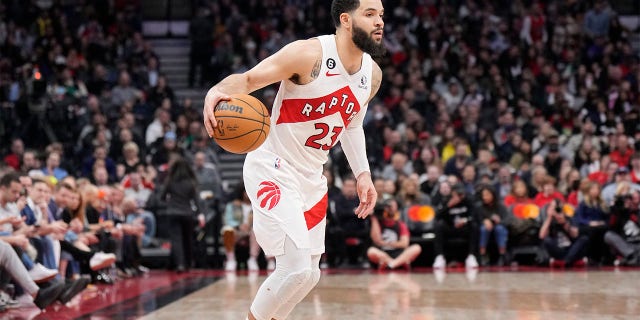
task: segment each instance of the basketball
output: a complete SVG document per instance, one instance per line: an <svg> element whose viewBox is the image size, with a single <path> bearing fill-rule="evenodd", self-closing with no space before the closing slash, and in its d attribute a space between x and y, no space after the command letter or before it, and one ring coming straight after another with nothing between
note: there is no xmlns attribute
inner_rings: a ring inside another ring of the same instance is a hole
<svg viewBox="0 0 640 320"><path fill-rule="evenodd" d="M222 101L214 108L214 114L217 124L213 136L216 142L224 149L232 153L243 154L257 149L265 140L269 133L270 127L270 118L268 110L262 102L253 96L246 94L233 94L230 101Z"/></svg>

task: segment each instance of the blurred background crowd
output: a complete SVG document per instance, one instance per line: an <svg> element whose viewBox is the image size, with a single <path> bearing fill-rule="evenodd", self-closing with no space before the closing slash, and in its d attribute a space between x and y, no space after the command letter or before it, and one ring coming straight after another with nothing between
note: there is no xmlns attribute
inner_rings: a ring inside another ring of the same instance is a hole
<svg viewBox="0 0 640 320"><path fill-rule="evenodd" d="M386 56L379 61L384 77L378 96L371 102L364 122L369 160L381 203L373 219L359 220L352 213L358 202L350 169L339 147L332 150L325 172L329 185L327 252L323 265L369 265L369 259L383 269L406 265L417 258L420 264L441 268L459 261L470 267L493 264L526 263L572 266L579 264L640 264L640 63L638 27L622 23L615 5L634 6L633 2L557 0L535 1L476 1L398 0L384 2ZM138 1L2 1L0 5L0 120L0 221L5 223L3 240L13 246L28 273L37 269L68 295L87 284L87 280L110 282L113 276L101 271L113 264L122 278L147 272L140 262L145 248L170 249L169 266L181 272L193 266L193 252L208 233L226 250L227 269L236 269L235 243L248 247L246 268L256 269L259 252L250 233L251 212L241 185L223 185L219 163L222 152L203 131L201 107L176 95L150 42L142 36L142 20ZM204 90L230 73L244 72L291 41L334 32L327 1L219 1L192 1L196 12L189 26L191 49L188 84ZM406 262L380 260L370 245L395 257L408 250ZM275 85L254 93L269 107L277 89ZM406 239L386 248L384 238ZM221 267L217 261L199 265ZM61 283L61 278L85 281Z"/></svg>

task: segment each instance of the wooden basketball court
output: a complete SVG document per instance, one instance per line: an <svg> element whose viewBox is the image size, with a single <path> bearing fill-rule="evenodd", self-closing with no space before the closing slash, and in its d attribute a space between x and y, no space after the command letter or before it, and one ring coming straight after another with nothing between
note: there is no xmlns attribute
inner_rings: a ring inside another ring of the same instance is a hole
<svg viewBox="0 0 640 320"><path fill-rule="evenodd" d="M640 319L640 271L615 269L599 270L556 271L545 269L534 269L530 271L493 270L477 272L466 272L462 270L444 273L426 270L407 272L386 272L351 270L325 271L317 287L294 311L288 319L294 320L367 319L428 320L433 319L541 319ZM221 272L218 280L207 286L144 316L143 319L198 319L243 320L252 298L266 275Z"/></svg>

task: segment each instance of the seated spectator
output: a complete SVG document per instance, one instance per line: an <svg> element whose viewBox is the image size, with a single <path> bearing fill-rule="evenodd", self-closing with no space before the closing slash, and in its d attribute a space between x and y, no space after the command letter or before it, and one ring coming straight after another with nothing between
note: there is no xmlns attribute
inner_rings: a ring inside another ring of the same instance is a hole
<svg viewBox="0 0 640 320"><path fill-rule="evenodd" d="M11 152L4 156L4 161L7 165L15 170L20 170L21 164L21 160L23 157L25 151L24 146L22 139L18 138L13 138L11 144Z"/></svg>
<svg viewBox="0 0 640 320"><path fill-rule="evenodd" d="M58 262L55 256L54 249L54 245L55 239L61 238L67 230L67 224L61 221L55 221L49 222L50 216L48 205L51 194L50 186L43 180L37 179L33 179L32 185L28 190L26 205L21 211L21 216L25 219L25 223L30 226L35 226L37 230L30 238L31 243L35 246L38 251L38 261L41 261L45 267L54 270L58 270Z"/></svg>
<svg viewBox="0 0 640 320"><path fill-rule="evenodd" d="M221 230L223 241L225 247L226 261L225 267L226 271L235 271L237 267L237 262L235 256L235 248L238 243L244 243L249 246L249 253L250 257L247 261L247 268L250 272L259 270L257 259L260 249L252 229L252 209L250 201L247 195L243 184L239 184L236 188L233 200L227 204L225 210L223 218L223 226Z"/></svg>
<svg viewBox="0 0 640 320"><path fill-rule="evenodd" d="M406 154L399 152L395 152L391 157L391 163L385 166L381 175L383 179L393 180L397 180L399 175L403 174L408 175L413 172L413 167Z"/></svg>
<svg viewBox="0 0 640 320"><path fill-rule="evenodd" d="M360 202L357 195L356 180L353 176L347 176L343 181L342 192L338 198L334 201L335 213L339 225L344 232L347 249L352 249L347 251L347 256L349 259L350 264L356 264L360 259L364 258L365 251L368 247L369 237L369 228L368 220L360 219L354 213Z"/></svg>
<svg viewBox="0 0 640 320"><path fill-rule="evenodd" d="M622 257L621 265L636 266L640 265L640 225L638 224L640 220L640 192L636 191L632 191L629 193L618 193L610 212L608 224L609 230L605 234L604 241L613 251L617 255Z"/></svg>
<svg viewBox="0 0 640 320"><path fill-rule="evenodd" d="M65 285L62 283L54 283L45 288L40 288L31 278L22 264L19 258L13 250L10 245L3 241L0 241L0 270L7 274L23 289L30 295L33 297L33 302L38 308L43 309L58 300L63 292L65 291Z"/></svg>
<svg viewBox="0 0 640 320"><path fill-rule="evenodd" d="M116 175L116 163L110 158L108 156L107 148L103 146L95 146L92 156L85 159L83 164L82 171L82 177L91 177L91 175L94 171L96 162L102 162L108 174L108 181L115 181Z"/></svg>
<svg viewBox="0 0 640 320"><path fill-rule="evenodd" d="M126 174L130 173L136 170L137 166L143 162L140 158L140 151L138 146L134 141L129 141L124 144L122 148L122 158L118 162L118 166L122 166L122 171Z"/></svg>
<svg viewBox="0 0 640 320"><path fill-rule="evenodd" d="M526 204L533 203L533 200L529 196L528 188L525 182L521 180L514 180L511 189L511 193L507 195L504 199L504 203L505 207L509 208L516 204Z"/></svg>
<svg viewBox="0 0 640 320"><path fill-rule="evenodd" d="M478 208L478 216L480 228L479 251L481 258L481 265L486 266L489 264L490 258L487 252L487 248L491 235L494 236L499 252L499 256L497 260L497 265L502 266L505 264L508 235L508 231L504 223L508 216L507 210L499 201L492 187L488 186L481 186L478 191L481 199Z"/></svg>
<svg viewBox="0 0 640 320"><path fill-rule="evenodd" d="M534 203L541 208L543 207L553 200L557 199L564 202L564 196L560 192L556 190L556 180L554 177L547 175L544 179L542 183L542 191L538 192L534 199Z"/></svg>
<svg viewBox="0 0 640 320"><path fill-rule="evenodd" d="M458 177L462 177L462 172L465 166L472 162L470 156L469 146L466 142L462 141L456 145L455 150L455 155L446 162L444 166L444 175L454 175Z"/></svg>
<svg viewBox="0 0 640 320"><path fill-rule="evenodd" d="M400 214L398 210L398 205L395 200L391 199L384 202L384 204L378 204L374 210L374 214L371 219L371 226L370 235L373 246L367 250L367 256L371 262L378 265L379 269L394 269L400 267L405 267L409 270L411 262L415 260L421 253L421 247L417 244L410 245L409 239L410 237L409 231L405 223L400 220Z"/></svg>
<svg viewBox="0 0 640 320"><path fill-rule="evenodd" d="M601 196L603 200L606 204L611 205L613 202L616 191L621 183L628 183L632 190L640 191L640 184L632 183L628 168L626 167L618 167L615 173L615 181L605 186L602 190Z"/></svg>
<svg viewBox="0 0 640 320"><path fill-rule="evenodd" d="M418 185L417 179L408 178L404 180L398 193L397 201L400 208L405 209L413 205L417 204L419 205L430 204L431 201L428 195L425 194L419 190Z"/></svg>
<svg viewBox="0 0 640 320"><path fill-rule="evenodd" d="M438 189L440 178L442 174L440 168L436 165L429 165L426 173L420 176L420 182L421 180L420 189L421 191L430 197L433 197L436 193Z"/></svg>
<svg viewBox="0 0 640 320"><path fill-rule="evenodd" d="M467 250L467 257L465 261L465 266L469 269L479 267L475 255L478 240L477 229L477 217L474 205L465 193L464 188L459 183L452 188L450 197L436 208L435 241L434 247L436 256L433 267L439 269L446 267L445 250L445 244L454 239L462 240Z"/></svg>
<svg viewBox="0 0 640 320"><path fill-rule="evenodd" d="M607 215L608 207L604 202L600 196L601 186L596 182L591 182L586 189L582 200L576 209L573 219L576 225L579 229L581 235L586 235L589 239L590 247L588 252L590 257L595 262L606 257L606 251L604 247L604 235L607 230Z"/></svg>
<svg viewBox="0 0 640 320"><path fill-rule="evenodd" d="M53 176L57 179L60 180L67 176L68 172L64 169L60 167L60 154L56 152L51 152L47 154L46 165L42 169L43 174L49 176Z"/></svg>
<svg viewBox="0 0 640 320"><path fill-rule="evenodd" d="M563 203L559 200L553 198L544 209L546 218L539 232L539 237L543 242L546 249L551 256L550 265L554 265L555 260L566 267L572 267L579 260L586 256L589 239L586 235L581 235L578 228L572 224L571 218L565 215L563 208Z"/></svg>

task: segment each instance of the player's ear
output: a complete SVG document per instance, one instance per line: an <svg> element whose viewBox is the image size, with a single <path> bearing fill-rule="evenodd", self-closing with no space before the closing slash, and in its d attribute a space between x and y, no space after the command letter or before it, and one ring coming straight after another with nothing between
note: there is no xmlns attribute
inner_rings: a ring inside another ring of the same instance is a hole
<svg viewBox="0 0 640 320"><path fill-rule="evenodd" d="M351 30L352 20L352 18L350 14L348 13L343 13L340 15L340 19L341 27L345 28L347 30Z"/></svg>

